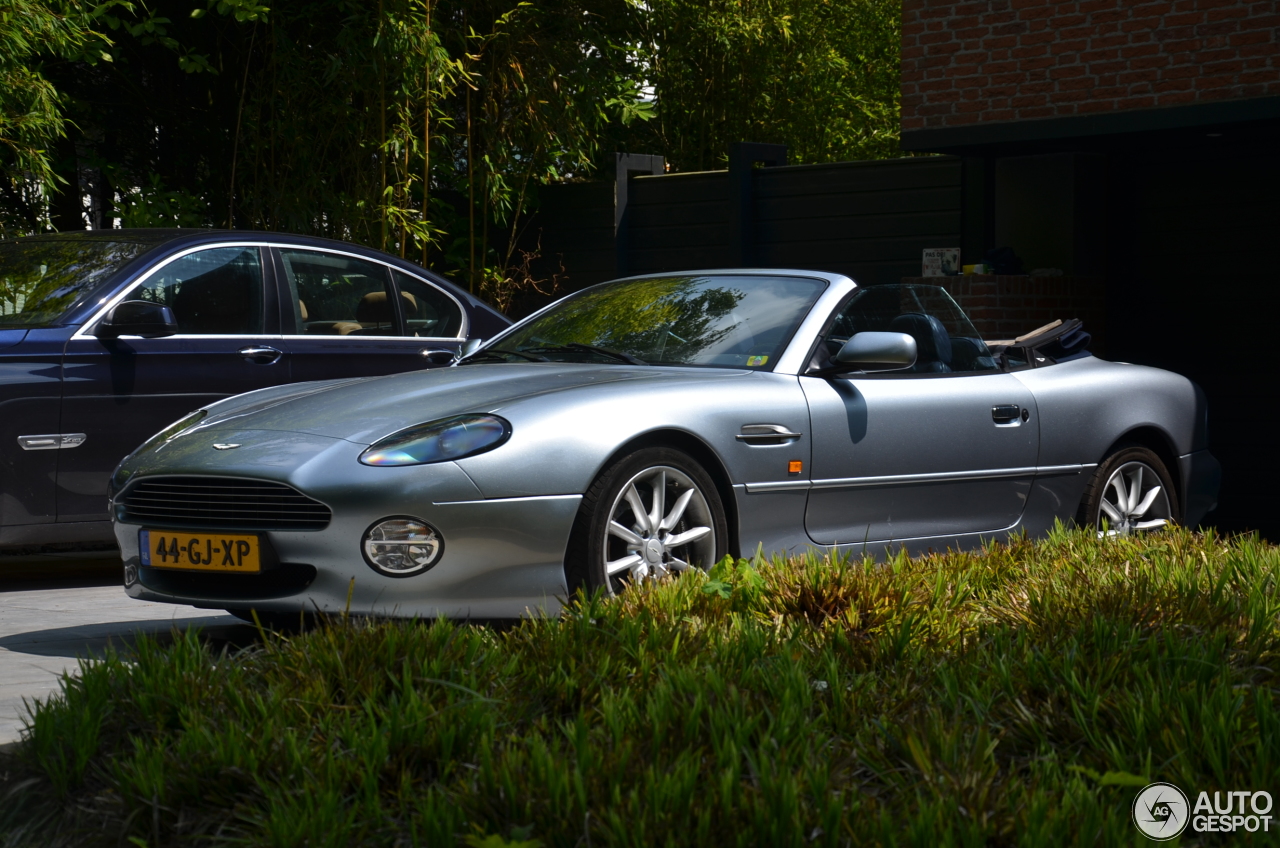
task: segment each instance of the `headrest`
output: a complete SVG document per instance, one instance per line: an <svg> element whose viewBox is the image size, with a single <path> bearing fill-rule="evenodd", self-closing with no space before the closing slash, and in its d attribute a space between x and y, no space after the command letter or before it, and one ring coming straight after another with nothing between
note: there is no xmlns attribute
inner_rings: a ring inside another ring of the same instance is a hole
<svg viewBox="0 0 1280 848"><path fill-rule="evenodd" d="M950 365L952 358L951 341L945 327L936 317L922 313L910 312L896 316L889 324L888 331L907 333L915 338L917 345L918 362L938 361Z"/></svg>
<svg viewBox="0 0 1280 848"><path fill-rule="evenodd" d="M309 317L308 311L305 302L300 299L299 298L298 303L300 319L304 322L308 321Z"/></svg>
<svg viewBox="0 0 1280 848"><path fill-rule="evenodd" d="M363 324L389 324L395 322L385 291L374 291L366 294L362 297L356 308L356 320ZM418 309L417 302L413 295L402 291L402 304L407 317L416 317Z"/></svg>

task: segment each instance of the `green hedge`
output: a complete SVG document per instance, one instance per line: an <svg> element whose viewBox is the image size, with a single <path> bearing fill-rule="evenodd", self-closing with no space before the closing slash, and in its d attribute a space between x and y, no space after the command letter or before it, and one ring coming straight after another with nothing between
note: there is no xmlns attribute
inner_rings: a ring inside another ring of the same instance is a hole
<svg viewBox="0 0 1280 848"><path fill-rule="evenodd" d="M871 561L806 558L724 562L711 572L632 591L621 598L582 600L558 619L530 620L505 629L432 622L335 620L294 635L272 635L240 652L213 651L193 632L84 665L60 695L36 707L28 736L10 760L0 825L11 844L140 845L564 845L1127 844L1142 841L1129 816L1138 787L1159 779L1187 791L1280 789L1280 710L1276 701L1280 550L1250 537L1227 540L1175 530L1142 538L1102 540L1060 530L1043 542L1018 541L977 552Z"/></svg>

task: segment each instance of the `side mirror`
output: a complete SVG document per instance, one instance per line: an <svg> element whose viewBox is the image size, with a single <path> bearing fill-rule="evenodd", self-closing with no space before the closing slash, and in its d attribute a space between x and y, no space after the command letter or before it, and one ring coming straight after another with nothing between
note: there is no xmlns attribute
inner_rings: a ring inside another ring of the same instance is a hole
<svg viewBox="0 0 1280 848"><path fill-rule="evenodd" d="M113 339L123 335L140 336L147 338L153 338L173 335L179 332L175 315L169 307L148 301L130 300L117 304L99 324L95 332L96 337L107 339Z"/></svg>
<svg viewBox="0 0 1280 848"><path fill-rule="evenodd" d="M458 358L464 358L475 352L480 348L484 341L483 339L473 338L466 341L463 345Z"/></svg>
<svg viewBox="0 0 1280 848"><path fill-rule="evenodd" d="M857 333L848 340L833 359L837 366L849 366L853 369L867 371L885 371L905 369L915 364L917 357L917 345L914 337L906 333L865 331Z"/></svg>
<svg viewBox="0 0 1280 848"><path fill-rule="evenodd" d="M448 365L456 361L460 358L458 352L447 349L437 349L425 348L420 351L421 355L430 366L443 366Z"/></svg>

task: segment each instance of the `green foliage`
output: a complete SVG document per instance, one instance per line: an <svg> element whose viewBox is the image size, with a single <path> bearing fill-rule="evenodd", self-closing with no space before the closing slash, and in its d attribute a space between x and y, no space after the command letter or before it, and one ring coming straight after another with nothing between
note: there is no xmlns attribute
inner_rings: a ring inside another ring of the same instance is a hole
<svg viewBox="0 0 1280 848"><path fill-rule="evenodd" d="M206 204L202 199L180 191L170 191L165 189L158 174L152 173L143 186L122 190L118 208L122 228L169 227L200 227L203 223Z"/></svg>
<svg viewBox="0 0 1280 848"><path fill-rule="evenodd" d="M1042 543L1018 540L981 551L874 562L814 557L719 563L713 572L641 587L616 599L580 598L559 617L497 630L447 623L340 620L231 653L210 650L195 633L177 634L168 646L143 639L131 655L108 654L35 709L28 736L9 764L0 824L9 844L292 845L559 845L1132 844L1137 836L1128 814L1138 782L1165 779L1185 789L1266 789L1280 770L1276 667L1280 659L1280 550L1250 537L1230 541L1174 530L1141 538L1107 539L1061 530Z"/></svg>
<svg viewBox="0 0 1280 848"><path fill-rule="evenodd" d="M648 61L647 76L656 93L659 142L672 165L683 171L725 167L728 145L736 140L787 144L792 164L883 158L898 156L901 4L898 0L708 0L696 4L673 0L653 0L644 19L644 55Z"/></svg>
<svg viewBox="0 0 1280 848"><path fill-rule="evenodd" d="M634 96L629 54L620 45L633 12L622 0L559 0L537 4L507 0L461 3L450 0L383 0L372 15L368 3L349 0L281 4L272 9L260 54L247 57L236 154L243 162L234 175L233 219L239 225L315 233L368 243L463 276L470 288L501 302L502 288L522 262L517 248L520 216L531 208L536 185L590 169L603 122L609 119L596 104L627 101Z"/></svg>
<svg viewBox="0 0 1280 848"><path fill-rule="evenodd" d="M105 0L11 0L0 17L0 234L83 227L88 197L97 224L222 226L312 233L371 244L462 277L470 288L504 307L518 291L542 286L530 270L540 242L524 230L541 184L609 175L614 150L662 153L678 171L721 166L730 142L742 140L787 142L797 163L896 155L898 10L889 0L769 0L637 3L632 0L287 0L269 7L255 0Z"/></svg>
<svg viewBox="0 0 1280 848"><path fill-rule="evenodd" d="M64 134L64 118L59 106L57 89L43 74L38 57L49 54L66 56L80 53L91 39L79 6L69 1L63 11L42 0L7 0L0 12L0 236L29 231L38 226L38 219L32 211L39 203L40 193L54 184L55 176L47 152L47 147Z"/></svg>

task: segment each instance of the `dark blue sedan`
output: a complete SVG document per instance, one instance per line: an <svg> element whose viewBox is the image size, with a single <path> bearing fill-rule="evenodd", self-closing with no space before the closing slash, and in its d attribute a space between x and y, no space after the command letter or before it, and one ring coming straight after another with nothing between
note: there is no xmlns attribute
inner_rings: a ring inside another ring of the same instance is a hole
<svg viewBox="0 0 1280 848"><path fill-rule="evenodd" d="M468 339L491 337L510 324L507 318L432 272L382 252L324 239L256 232L171 230L107 230L0 240L0 547L113 540L107 505L108 477L118 462L151 435L195 409L227 396L284 383L388 374L447 364Z"/></svg>

